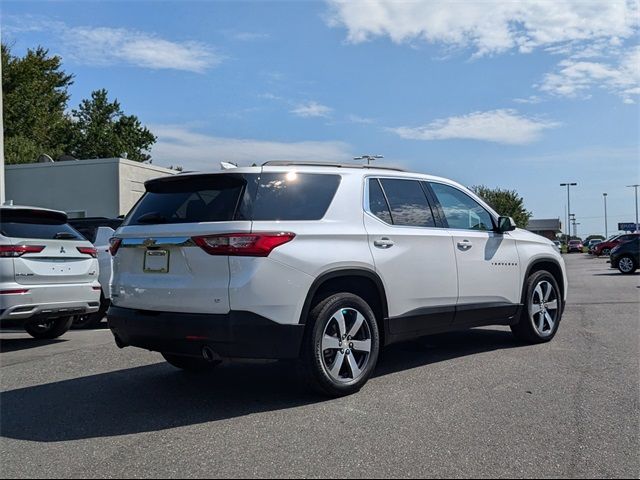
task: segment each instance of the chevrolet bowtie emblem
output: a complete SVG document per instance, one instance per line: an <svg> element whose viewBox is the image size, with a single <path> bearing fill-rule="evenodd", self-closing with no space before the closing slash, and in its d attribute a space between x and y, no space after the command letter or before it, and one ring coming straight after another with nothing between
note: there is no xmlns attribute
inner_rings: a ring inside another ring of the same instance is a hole
<svg viewBox="0 0 640 480"><path fill-rule="evenodd" d="M152 238L148 238L143 241L143 245L146 247L150 247L155 245L156 244L156 240Z"/></svg>

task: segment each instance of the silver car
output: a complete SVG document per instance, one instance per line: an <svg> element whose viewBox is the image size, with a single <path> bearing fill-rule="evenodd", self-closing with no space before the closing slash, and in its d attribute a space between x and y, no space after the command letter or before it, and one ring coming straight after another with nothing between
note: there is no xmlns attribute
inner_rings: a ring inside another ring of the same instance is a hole
<svg viewBox="0 0 640 480"><path fill-rule="evenodd" d="M31 207L1 206L0 211L0 327L22 325L31 336L42 339L58 338L70 328L73 316L98 311L100 304L100 285L98 281L99 269L96 248L75 230L67 224L67 215L63 212Z"/></svg>

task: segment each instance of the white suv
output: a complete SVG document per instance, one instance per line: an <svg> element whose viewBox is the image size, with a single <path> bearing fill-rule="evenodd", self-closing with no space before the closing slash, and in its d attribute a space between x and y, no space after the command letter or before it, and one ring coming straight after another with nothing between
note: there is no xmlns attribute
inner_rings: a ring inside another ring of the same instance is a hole
<svg viewBox="0 0 640 480"><path fill-rule="evenodd" d="M187 370L205 370L223 358L298 359L312 385L324 393L337 396L356 392L371 377L381 346L429 334L487 325L509 325L518 338L532 343L549 341L556 334L566 298L567 286L564 262L549 239L516 228L509 217L501 217L469 190L451 180L391 169L325 164L270 162L262 166L211 173L190 173L147 181L145 195L129 214L113 240L114 268L109 324L119 346L135 346L160 352L169 363Z"/></svg>
<svg viewBox="0 0 640 480"><path fill-rule="evenodd" d="M100 304L100 285L98 281L99 268L96 256L96 249L75 230L67 224L67 215L63 212L30 207L2 206L0 210L0 326L22 325L34 338L49 339L56 338L65 333L70 327L74 316L98 311Z"/></svg>

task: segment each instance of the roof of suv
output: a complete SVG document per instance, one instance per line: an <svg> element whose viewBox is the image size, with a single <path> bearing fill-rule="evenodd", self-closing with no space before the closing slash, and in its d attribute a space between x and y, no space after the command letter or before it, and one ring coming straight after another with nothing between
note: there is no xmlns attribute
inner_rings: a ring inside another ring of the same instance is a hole
<svg viewBox="0 0 640 480"><path fill-rule="evenodd" d="M40 207L29 206L17 205L0 205L0 209L3 210L17 211L20 210L27 210L37 212L45 212L52 213L67 217L66 212Z"/></svg>

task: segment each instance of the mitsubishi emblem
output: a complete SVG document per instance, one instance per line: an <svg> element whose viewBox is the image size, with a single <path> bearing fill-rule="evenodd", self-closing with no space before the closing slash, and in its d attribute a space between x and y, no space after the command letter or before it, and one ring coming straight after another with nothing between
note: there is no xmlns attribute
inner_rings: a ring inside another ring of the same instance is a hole
<svg viewBox="0 0 640 480"><path fill-rule="evenodd" d="M60 254L66 254L66 252L64 246L61 246L60 249Z"/></svg>

